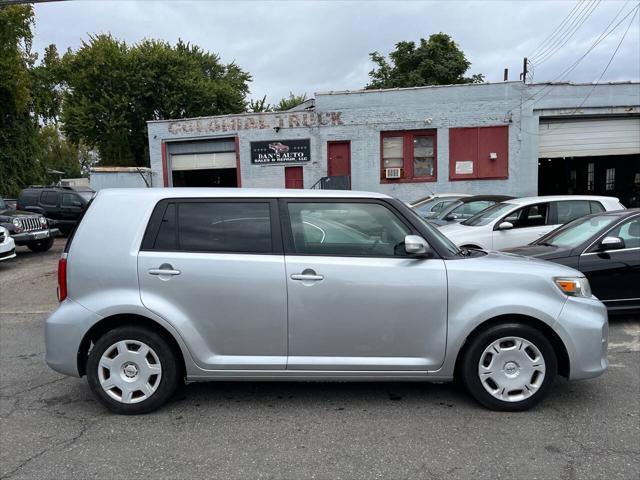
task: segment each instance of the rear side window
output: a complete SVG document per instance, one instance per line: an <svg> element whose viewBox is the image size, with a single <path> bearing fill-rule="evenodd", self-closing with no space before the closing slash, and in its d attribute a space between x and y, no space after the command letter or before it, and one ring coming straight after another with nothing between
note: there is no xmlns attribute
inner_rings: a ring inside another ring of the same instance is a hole
<svg viewBox="0 0 640 480"><path fill-rule="evenodd" d="M41 193L40 202L44 205L55 206L57 205L58 195L56 192L50 191L45 191Z"/></svg>
<svg viewBox="0 0 640 480"><path fill-rule="evenodd" d="M153 246L154 250L172 250L202 252L233 253L272 253L271 218L270 205L266 202L182 202L167 205Z"/></svg>
<svg viewBox="0 0 640 480"><path fill-rule="evenodd" d="M62 200L61 205L64 206L78 206L82 203L79 197L74 194L68 194L66 193L62 195Z"/></svg>
<svg viewBox="0 0 640 480"><path fill-rule="evenodd" d="M583 200L572 200L568 201L563 201L557 202L557 223L564 224L588 214L598 212L598 210L591 211L590 203L589 201ZM597 202L590 202L595 203Z"/></svg>
<svg viewBox="0 0 640 480"><path fill-rule="evenodd" d="M32 206L37 205L38 201L39 192L29 191L24 191L19 197L18 203L22 206Z"/></svg>
<svg viewBox="0 0 640 480"><path fill-rule="evenodd" d="M590 207L591 213L598 213L603 212L606 210L605 209L600 202L596 201L590 201Z"/></svg>

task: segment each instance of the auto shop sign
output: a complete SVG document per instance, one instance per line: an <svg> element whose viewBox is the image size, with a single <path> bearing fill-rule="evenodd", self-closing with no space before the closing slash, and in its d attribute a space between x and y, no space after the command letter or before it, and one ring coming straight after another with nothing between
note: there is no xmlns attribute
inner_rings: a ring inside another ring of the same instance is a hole
<svg viewBox="0 0 640 480"><path fill-rule="evenodd" d="M272 164L293 163L306 162L310 161L310 139L303 139L301 140L279 140L269 141L251 142L251 163L256 164Z"/></svg>

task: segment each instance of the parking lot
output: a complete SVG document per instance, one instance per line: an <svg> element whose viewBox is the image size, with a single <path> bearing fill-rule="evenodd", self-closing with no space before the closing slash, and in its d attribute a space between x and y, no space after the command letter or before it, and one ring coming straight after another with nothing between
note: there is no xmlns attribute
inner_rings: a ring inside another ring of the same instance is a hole
<svg viewBox="0 0 640 480"><path fill-rule="evenodd" d="M491 412L480 407L453 385L410 383L251 383L231 382L188 385L175 400L157 413L134 417L109 415L92 397L84 379L68 378L53 372L44 363L43 327L46 316L56 305L56 266L64 241L58 238L51 252L37 254L20 246L17 259L0 263L0 478L319 478L461 478L492 479L581 478L636 479L640 477L640 321L628 318L611 320L609 371L602 377L588 381L568 383L560 378L548 399L532 411L516 414Z"/></svg>

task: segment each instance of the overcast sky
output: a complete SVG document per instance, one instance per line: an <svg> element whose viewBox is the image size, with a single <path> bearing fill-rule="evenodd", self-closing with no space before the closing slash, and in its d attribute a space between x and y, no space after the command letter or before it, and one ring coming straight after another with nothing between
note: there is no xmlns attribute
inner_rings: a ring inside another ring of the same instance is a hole
<svg viewBox="0 0 640 480"><path fill-rule="evenodd" d="M174 43L180 38L219 55L225 63L233 61L252 74L251 98L260 98L266 94L269 102L275 103L289 92L313 94L320 91L358 89L366 85L372 65L367 54L375 50L388 54L398 41L426 38L433 33L444 32L452 36L473 63L468 74L483 73L490 82L502 81L504 67L509 67L510 80L518 79L523 57L530 55L575 7L574 15L565 26L578 25L582 18L586 20L564 46L536 67L534 81L553 80L585 53L621 9L612 27L639 4L638 0L526 1L331 1L317 2L215 1L177 2L129 1L72 1L37 4L34 49L41 53L47 44L54 43L62 53L69 47L76 49L90 34L107 32L131 44L146 38L158 38ZM631 15L590 53L565 80L577 82L594 82L600 77L629 24L628 34L601 81L640 80L640 13L630 25ZM543 48L537 52L541 61L549 52Z"/></svg>

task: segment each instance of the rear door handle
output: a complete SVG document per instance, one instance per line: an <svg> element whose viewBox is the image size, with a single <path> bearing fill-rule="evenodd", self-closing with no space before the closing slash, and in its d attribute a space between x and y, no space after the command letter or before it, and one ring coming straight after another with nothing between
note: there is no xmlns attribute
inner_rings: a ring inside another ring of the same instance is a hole
<svg viewBox="0 0 640 480"><path fill-rule="evenodd" d="M157 269L149 269L148 272L151 275L164 275L171 276L180 275L181 271L180 270L168 269L163 269L159 268Z"/></svg>
<svg viewBox="0 0 640 480"><path fill-rule="evenodd" d="M303 274L292 274L290 278L293 280L308 281L319 281L324 279L325 278L321 275Z"/></svg>

